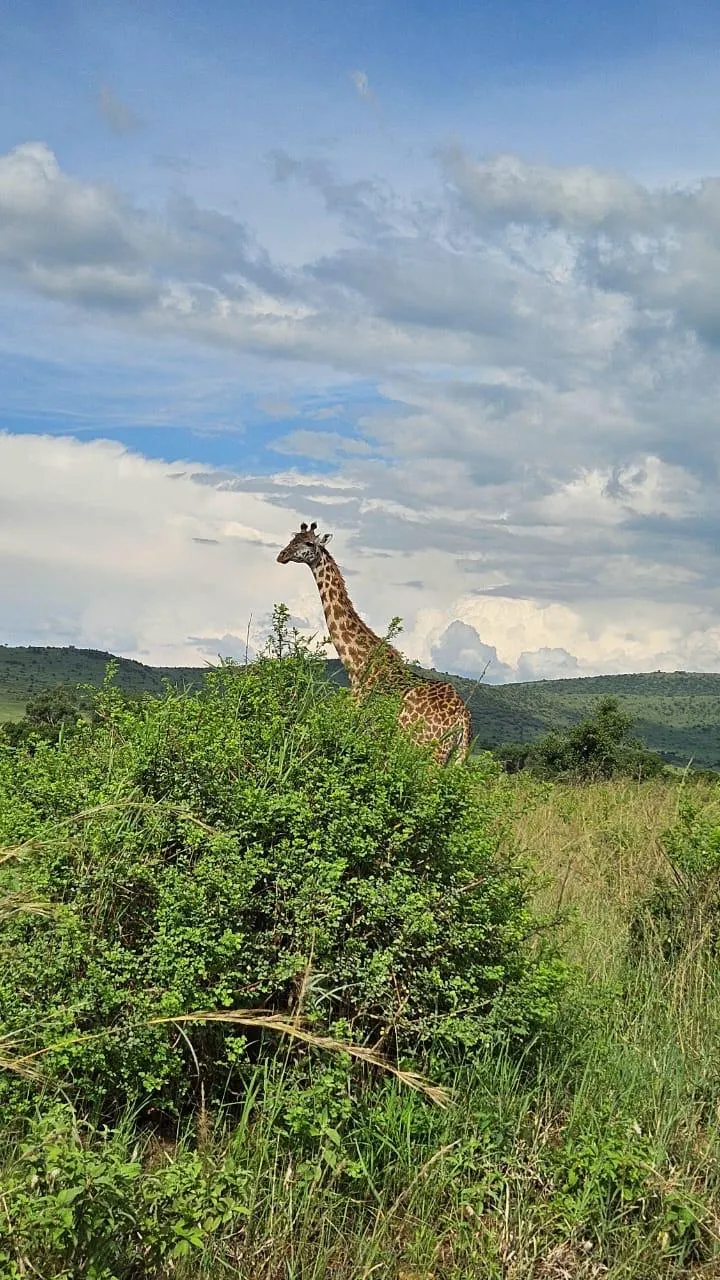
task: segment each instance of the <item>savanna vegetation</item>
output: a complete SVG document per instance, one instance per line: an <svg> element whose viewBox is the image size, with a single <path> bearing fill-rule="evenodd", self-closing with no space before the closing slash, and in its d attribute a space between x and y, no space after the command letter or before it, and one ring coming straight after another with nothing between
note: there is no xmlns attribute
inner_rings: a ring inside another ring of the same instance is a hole
<svg viewBox="0 0 720 1280"><path fill-rule="evenodd" d="M25 715L27 703L45 693L52 692L59 686L73 689L102 686L109 661L116 664L116 684L125 692L132 695L147 693L161 694L167 682L180 687L200 687L205 673L203 668L167 668L153 667L125 658L120 658L101 650L47 646L16 646L0 645L0 721L19 720Z"/></svg>
<svg viewBox="0 0 720 1280"><path fill-rule="evenodd" d="M614 697L633 722L634 730L646 749L661 756L666 762L683 768L691 761L700 768L720 769L720 673L655 672L647 673L533 682L492 687L465 682L462 686L483 744L491 748L509 742L532 742L552 732L563 731L589 717L601 698Z"/></svg>
<svg viewBox="0 0 720 1280"><path fill-rule="evenodd" d="M720 769L720 673L663 672L535 682L497 686L440 672L429 673L451 681L458 687L471 712L477 741L482 750L510 744L530 744L550 733L564 732L593 713L600 698L616 697L624 713L631 717L636 734L646 749L661 756L665 762L683 768L692 760L693 767ZM131 695L161 694L166 685L195 689L202 685L206 668L156 668L100 651L67 647L0 647L0 721L23 719L27 702L59 685L101 687L108 661L117 662L117 686ZM348 682L338 660L326 659L323 669L328 679L341 687Z"/></svg>
<svg viewBox="0 0 720 1280"><path fill-rule="evenodd" d="M571 782L588 782L625 776L641 780L659 776L668 771L661 758L648 750L634 733L632 717L622 709L616 697L607 696L600 699L596 707L586 718L564 730L550 732L533 742L510 744L496 748L495 755L508 773L528 772L541 779L559 779Z"/></svg>
<svg viewBox="0 0 720 1280"><path fill-rule="evenodd" d="M595 773L592 781L508 773L486 752L442 771L396 729L394 701L376 696L357 706L327 678L322 659L285 632L272 652L247 668L227 664L208 674L200 691L173 689L127 698L110 680L73 712L64 702L52 732L32 723L0 749L0 1276L129 1280L146 1276L430 1280L709 1276L720 1272L718 937L720 933L720 790L710 778Z"/></svg>

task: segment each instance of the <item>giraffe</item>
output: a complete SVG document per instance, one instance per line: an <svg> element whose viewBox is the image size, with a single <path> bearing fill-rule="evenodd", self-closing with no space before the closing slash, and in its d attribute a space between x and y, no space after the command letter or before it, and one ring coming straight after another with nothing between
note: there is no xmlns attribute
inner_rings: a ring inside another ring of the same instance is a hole
<svg viewBox="0 0 720 1280"><path fill-rule="evenodd" d="M471 718L461 696L450 683L424 678L410 669L400 653L386 640L379 638L358 615L349 597L343 576L336 562L326 547L333 534L317 535L314 521L309 528L305 522L277 557L279 563L297 562L309 565L317 585L330 637L349 678L353 695L359 699L376 686L386 690L404 690L398 721L417 741L432 746L433 754L438 764L446 764L453 756L461 761L466 758L471 738Z"/></svg>

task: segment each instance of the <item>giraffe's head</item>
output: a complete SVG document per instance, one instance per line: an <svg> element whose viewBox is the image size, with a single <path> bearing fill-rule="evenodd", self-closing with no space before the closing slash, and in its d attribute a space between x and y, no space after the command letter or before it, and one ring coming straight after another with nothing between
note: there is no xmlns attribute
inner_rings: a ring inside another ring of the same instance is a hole
<svg viewBox="0 0 720 1280"><path fill-rule="evenodd" d="M277 556L277 562L284 564L292 561L314 565L319 560L333 534L328 533L319 538L316 532L317 525L315 521L308 527L307 523L303 522L299 531L291 539L287 545Z"/></svg>

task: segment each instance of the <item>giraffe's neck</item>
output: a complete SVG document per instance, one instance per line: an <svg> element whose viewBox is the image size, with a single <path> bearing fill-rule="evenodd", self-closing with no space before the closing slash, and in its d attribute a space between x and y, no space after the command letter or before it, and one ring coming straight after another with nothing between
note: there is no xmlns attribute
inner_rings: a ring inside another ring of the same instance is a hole
<svg viewBox="0 0 720 1280"><path fill-rule="evenodd" d="M381 640L358 615L350 599L340 569L330 554L326 550L312 568L320 596L330 637L349 678L353 690L359 690L376 680L379 674L378 660L382 654L383 665L402 668L404 664L400 655L388 642Z"/></svg>

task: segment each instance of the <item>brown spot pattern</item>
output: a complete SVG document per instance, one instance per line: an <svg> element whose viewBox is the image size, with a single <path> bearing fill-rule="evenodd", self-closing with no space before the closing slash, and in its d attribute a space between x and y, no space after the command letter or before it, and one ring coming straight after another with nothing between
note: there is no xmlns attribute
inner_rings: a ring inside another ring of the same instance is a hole
<svg viewBox="0 0 720 1280"><path fill-rule="evenodd" d="M469 748L472 731L470 715L460 695L449 682L417 681L417 675L411 675L402 657L392 645L378 637L359 617L350 600L340 569L330 554L325 551L321 560L312 566L331 639L346 670L354 697L360 697L377 685L390 689L405 689L398 723L422 744L433 744L433 753L438 763L445 764L452 756L464 760Z"/></svg>

